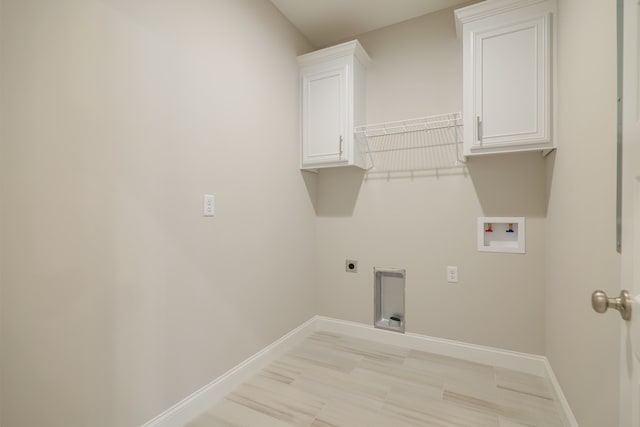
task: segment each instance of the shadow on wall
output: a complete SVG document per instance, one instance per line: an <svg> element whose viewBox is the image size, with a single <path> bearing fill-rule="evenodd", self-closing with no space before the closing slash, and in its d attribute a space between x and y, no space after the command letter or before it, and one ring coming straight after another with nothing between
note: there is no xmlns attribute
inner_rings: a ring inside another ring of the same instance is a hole
<svg viewBox="0 0 640 427"><path fill-rule="evenodd" d="M352 217L366 171L355 167L339 167L337 168L329 168L320 170L317 174L305 171L301 172L311 200L315 210L316 215L322 217Z"/></svg>
<svg viewBox="0 0 640 427"><path fill-rule="evenodd" d="M306 188L306 189L315 212L317 216L318 209L317 190L317 179L318 175L317 173L305 170L301 170L300 172Z"/></svg>
<svg viewBox="0 0 640 427"><path fill-rule="evenodd" d="M496 155L487 155L468 158L466 166L454 166L448 169L431 169L389 173L385 171L367 171L353 167L343 167L323 169L316 173L300 171L317 217L352 217L363 182L369 179L411 179L421 177L438 177L446 175L459 175L470 176L484 216L511 216L546 217L548 203L549 185L553 170L553 154L550 155L551 162L547 162L540 152L527 152Z"/></svg>
<svg viewBox="0 0 640 427"><path fill-rule="evenodd" d="M468 158L466 164L478 198L485 216L519 216L546 217L548 202L547 183L548 179L545 159L540 152L526 152L524 153L512 153L500 155L487 155Z"/></svg>
<svg viewBox="0 0 640 427"><path fill-rule="evenodd" d="M553 173L555 169L556 149L547 156L545 161L546 165L546 203L548 207L550 197L553 180Z"/></svg>

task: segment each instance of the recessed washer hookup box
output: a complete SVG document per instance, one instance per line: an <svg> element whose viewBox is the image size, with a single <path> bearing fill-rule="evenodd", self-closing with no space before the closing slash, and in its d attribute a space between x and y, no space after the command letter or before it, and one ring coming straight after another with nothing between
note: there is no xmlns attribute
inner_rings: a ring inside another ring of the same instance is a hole
<svg viewBox="0 0 640 427"><path fill-rule="evenodd" d="M379 268L374 268L374 327L404 333L405 331L405 285L406 271L403 269Z"/></svg>

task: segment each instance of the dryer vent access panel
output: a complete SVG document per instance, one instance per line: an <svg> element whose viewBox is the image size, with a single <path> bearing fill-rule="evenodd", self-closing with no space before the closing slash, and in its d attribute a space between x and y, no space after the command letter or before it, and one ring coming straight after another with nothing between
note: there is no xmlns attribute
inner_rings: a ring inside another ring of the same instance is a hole
<svg viewBox="0 0 640 427"><path fill-rule="evenodd" d="M405 333L405 269L397 269L374 268L374 327L389 330Z"/></svg>

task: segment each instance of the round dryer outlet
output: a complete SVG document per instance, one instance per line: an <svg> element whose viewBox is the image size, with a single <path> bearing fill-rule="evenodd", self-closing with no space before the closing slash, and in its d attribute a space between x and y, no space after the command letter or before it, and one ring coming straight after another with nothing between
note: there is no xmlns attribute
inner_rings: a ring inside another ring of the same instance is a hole
<svg viewBox="0 0 640 427"><path fill-rule="evenodd" d="M358 269L358 261L354 260L350 260L348 259L346 260L345 261L345 271L348 272L357 273Z"/></svg>

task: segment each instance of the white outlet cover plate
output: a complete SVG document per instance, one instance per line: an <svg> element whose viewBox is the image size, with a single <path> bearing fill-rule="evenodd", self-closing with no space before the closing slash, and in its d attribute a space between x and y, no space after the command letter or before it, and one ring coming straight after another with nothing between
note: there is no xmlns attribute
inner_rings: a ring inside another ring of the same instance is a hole
<svg viewBox="0 0 640 427"><path fill-rule="evenodd" d="M213 217L215 214L215 196L211 194L204 194L203 197L203 216L209 217Z"/></svg>
<svg viewBox="0 0 640 427"><path fill-rule="evenodd" d="M458 283L458 267L456 266L447 266L447 281L450 283Z"/></svg>

